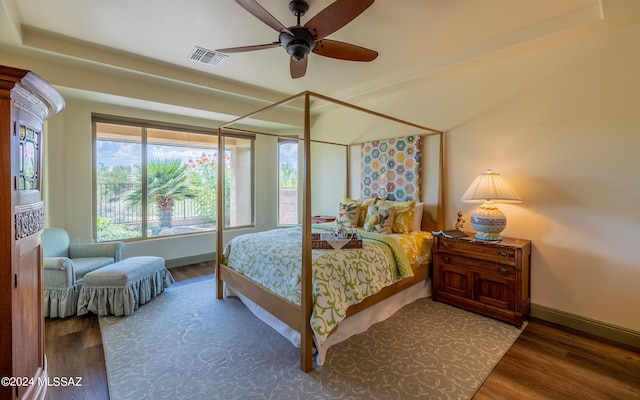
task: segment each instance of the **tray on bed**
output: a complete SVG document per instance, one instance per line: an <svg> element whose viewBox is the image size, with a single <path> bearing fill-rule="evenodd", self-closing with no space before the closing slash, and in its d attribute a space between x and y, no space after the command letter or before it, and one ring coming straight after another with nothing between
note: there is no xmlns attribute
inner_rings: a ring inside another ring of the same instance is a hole
<svg viewBox="0 0 640 400"><path fill-rule="evenodd" d="M347 249L362 248L362 238L356 233L349 233L343 238L337 238L335 234L331 233L312 233L312 249Z"/></svg>

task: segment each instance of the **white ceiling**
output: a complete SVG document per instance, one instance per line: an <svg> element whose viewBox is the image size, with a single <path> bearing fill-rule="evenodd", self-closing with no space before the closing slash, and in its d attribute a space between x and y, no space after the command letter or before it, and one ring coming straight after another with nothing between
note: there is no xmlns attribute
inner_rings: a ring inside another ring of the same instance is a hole
<svg viewBox="0 0 640 400"><path fill-rule="evenodd" d="M378 58L369 63L342 61L311 54L306 77L294 80L289 75L289 57L281 47L251 52L231 54L221 65L214 67L189 60L188 56L195 45L208 49L269 43L277 40L278 33L251 15L232 0L0 0L0 45L48 56L60 57L96 67L156 74L159 67L213 77L222 86L226 84L262 88L278 93L293 94L308 90L341 99L360 98L388 93L399 83L422 77L578 26L598 20L601 16L600 0L378 0L360 16L327 38L351 43L378 51ZM295 25L295 18L288 9L288 0L257 0L263 7L286 26ZM302 19L302 25L333 0L309 0L310 10Z"/></svg>

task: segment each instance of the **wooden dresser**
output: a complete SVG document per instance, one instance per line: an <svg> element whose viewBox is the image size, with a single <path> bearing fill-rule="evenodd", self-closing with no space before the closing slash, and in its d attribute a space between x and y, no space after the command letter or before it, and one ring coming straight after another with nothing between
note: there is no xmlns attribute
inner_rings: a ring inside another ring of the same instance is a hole
<svg viewBox="0 0 640 400"><path fill-rule="evenodd" d="M42 174L43 130L44 120L61 111L65 105L63 99L57 91L37 75L29 71L4 66L0 66L0 256L0 374L3 380L0 390L0 399L43 399L47 388L46 359L44 349L44 299L42 257L42 230L44 226L44 206L42 194Z"/></svg>
<svg viewBox="0 0 640 400"><path fill-rule="evenodd" d="M472 233L466 238L446 238L442 236L434 236L433 259L433 299L506 321L520 327L530 312L530 266L531 244L529 240L506 238L496 242L474 240Z"/></svg>
<svg viewBox="0 0 640 400"><path fill-rule="evenodd" d="M316 215L314 216L312 216L312 224L314 224L332 222L336 220L336 216Z"/></svg>

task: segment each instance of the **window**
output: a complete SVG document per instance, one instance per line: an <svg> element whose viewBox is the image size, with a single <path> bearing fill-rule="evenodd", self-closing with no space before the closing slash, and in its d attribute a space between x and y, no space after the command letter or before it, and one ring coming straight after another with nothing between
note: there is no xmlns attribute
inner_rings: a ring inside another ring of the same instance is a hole
<svg viewBox="0 0 640 400"><path fill-rule="evenodd" d="M279 209L279 216L278 223L281 225L299 224L298 199L298 140L279 139L278 144L278 169L279 191L279 199L278 203Z"/></svg>
<svg viewBox="0 0 640 400"><path fill-rule="evenodd" d="M143 121L94 116L95 136L95 216L97 241L145 238L211 231L217 227L217 171L218 141L216 132L199 128L168 126ZM252 225L253 137L224 136L225 226L230 227Z"/></svg>

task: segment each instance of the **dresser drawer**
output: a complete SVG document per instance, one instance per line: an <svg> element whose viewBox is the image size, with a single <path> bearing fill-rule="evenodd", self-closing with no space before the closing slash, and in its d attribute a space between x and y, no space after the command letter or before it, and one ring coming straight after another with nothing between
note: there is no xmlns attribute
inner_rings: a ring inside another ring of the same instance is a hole
<svg viewBox="0 0 640 400"><path fill-rule="evenodd" d="M509 277L514 278L516 275L516 265L512 265L505 263L500 263L488 262L455 254L445 253L439 253L437 257L439 265L446 266L458 266L479 272L497 273L505 277Z"/></svg>
<svg viewBox="0 0 640 400"><path fill-rule="evenodd" d="M438 253L444 253L453 252L459 255L467 255L474 258L512 266L516 266L516 253L517 249L492 243L455 239L443 238L439 238L438 243Z"/></svg>

